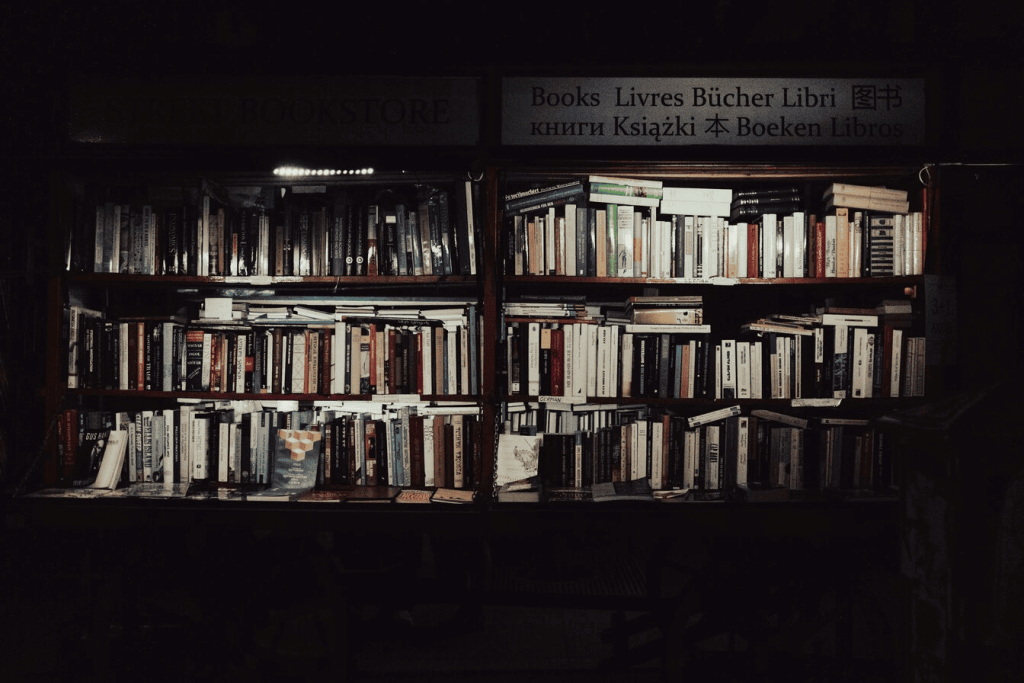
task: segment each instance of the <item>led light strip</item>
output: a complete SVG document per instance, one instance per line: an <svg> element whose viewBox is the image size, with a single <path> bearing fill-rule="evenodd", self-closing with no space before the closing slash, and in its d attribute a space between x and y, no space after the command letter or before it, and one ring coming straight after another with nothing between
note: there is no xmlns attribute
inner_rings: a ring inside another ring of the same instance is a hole
<svg viewBox="0 0 1024 683"><path fill-rule="evenodd" d="M278 176L293 177L316 176L357 175L370 175L374 173L374 168L368 168L344 170L324 169L312 169L290 166L279 167L274 169L273 173Z"/></svg>

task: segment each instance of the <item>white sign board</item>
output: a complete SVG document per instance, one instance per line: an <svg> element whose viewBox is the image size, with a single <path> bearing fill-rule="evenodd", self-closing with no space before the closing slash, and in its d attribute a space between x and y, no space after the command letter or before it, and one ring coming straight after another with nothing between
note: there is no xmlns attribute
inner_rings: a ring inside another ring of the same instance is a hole
<svg viewBox="0 0 1024 683"><path fill-rule="evenodd" d="M509 77L502 81L502 145L632 145L655 146L719 145L815 145L824 146L867 145L921 146L925 137L925 79L717 78L670 78L612 77L590 78L554 77Z"/></svg>

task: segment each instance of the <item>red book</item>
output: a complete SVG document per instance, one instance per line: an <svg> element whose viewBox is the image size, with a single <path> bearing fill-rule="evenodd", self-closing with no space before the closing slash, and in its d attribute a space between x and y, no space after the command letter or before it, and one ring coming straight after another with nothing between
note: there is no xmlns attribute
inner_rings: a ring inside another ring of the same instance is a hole
<svg viewBox="0 0 1024 683"><path fill-rule="evenodd" d="M415 352L417 361L416 365L417 369L415 381L416 389L416 393L420 395L424 394L423 371L422 373L423 361L423 336L421 331L414 332L415 340Z"/></svg>
<svg viewBox="0 0 1024 683"><path fill-rule="evenodd" d="M370 337L369 344L370 394L376 394L382 392L381 388L377 386L377 380L378 354L384 350L377 348L377 328L376 323L370 323L369 328Z"/></svg>
<svg viewBox="0 0 1024 683"><path fill-rule="evenodd" d="M759 225L755 223L749 223L747 233L747 278L757 278L761 277L759 266L759 246L760 242L759 237Z"/></svg>
<svg viewBox="0 0 1024 683"><path fill-rule="evenodd" d="M396 337L396 331L393 329L387 329L388 360L386 381L387 383L387 393L392 394L396 393L397 381L397 369L396 354L397 350Z"/></svg>
<svg viewBox="0 0 1024 683"><path fill-rule="evenodd" d="M135 357L136 365L136 373L134 389L141 390L145 390L145 340L146 336L145 331L145 323L137 322L135 331L136 341Z"/></svg>
<svg viewBox="0 0 1024 683"><path fill-rule="evenodd" d="M564 395L564 332L563 328L556 328L551 331L551 374L550 387L551 395L556 396Z"/></svg>
<svg viewBox="0 0 1024 683"><path fill-rule="evenodd" d="M331 339L333 335L331 330L325 329L320 331L321 367L320 393L326 395L331 395ZM371 350L372 348L372 338L371 340Z"/></svg>
<svg viewBox="0 0 1024 683"><path fill-rule="evenodd" d="M819 221L815 223L814 262L814 276L820 278L825 276L825 241L825 225L824 221Z"/></svg>

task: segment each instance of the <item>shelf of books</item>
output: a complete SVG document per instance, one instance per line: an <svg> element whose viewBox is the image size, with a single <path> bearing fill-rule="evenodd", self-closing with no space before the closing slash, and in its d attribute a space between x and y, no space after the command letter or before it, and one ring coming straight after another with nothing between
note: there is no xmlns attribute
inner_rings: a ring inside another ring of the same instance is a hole
<svg viewBox="0 0 1024 683"><path fill-rule="evenodd" d="M506 172L500 189L502 276L498 392L503 396L493 484L497 503L640 500L666 502L699 501L894 500L901 475L892 438L877 418L922 400L927 391L923 313L918 291L926 271L928 238L936 229L931 220L930 192L913 169L752 166L622 166L546 175L535 169Z"/></svg>
<svg viewBox="0 0 1024 683"><path fill-rule="evenodd" d="M373 178L202 175L169 181L133 175L68 180L61 198L63 261L51 287L49 398L52 448L46 451L40 497L168 498L303 503L472 503L636 501L640 504L740 501L887 501L899 495L900 467L892 436L879 417L922 402L933 392L926 362L922 288L938 234L931 188L917 168L722 164L593 164L586 168L525 168L495 163L480 178L377 173Z"/></svg>
<svg viewBox="0 0 1024 683"><path fill-rule="evenodd" d="M60 201L68 218L59 228L65 245L62 271L51 288L51 449L45 453L40 497L183 499L327 503L474 503L490 469L482 454L494 439L484 398L492 389L481 352L487 308L481 274L487 272L481 183L462 177L377 173L352 179L328 172L311 176L231 174L175 178L68 179Z"/></svg>

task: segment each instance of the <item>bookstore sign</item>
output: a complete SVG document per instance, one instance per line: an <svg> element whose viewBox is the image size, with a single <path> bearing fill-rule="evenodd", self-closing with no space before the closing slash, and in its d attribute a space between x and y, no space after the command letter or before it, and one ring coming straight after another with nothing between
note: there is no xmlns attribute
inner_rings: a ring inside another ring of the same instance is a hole
<svg viewBox="0 0 1024 683"><path fill-rule="evenodd" d="M925 143L925 79L715 78L613 78L515 77L502 80L502 144L507 145L634 145L657 146L715 145L880 145L913 146Z"/></svg>
<svg viewBox="0 0 1024 683"><path fill-rule="evenodd" d="M245 78L83 79L71 86L68 116L70 140L85 143L139 144L278 145L304 144L469 146L477 144L480 135L478 81L471 78L394 78L304 79Z"/></svg>

